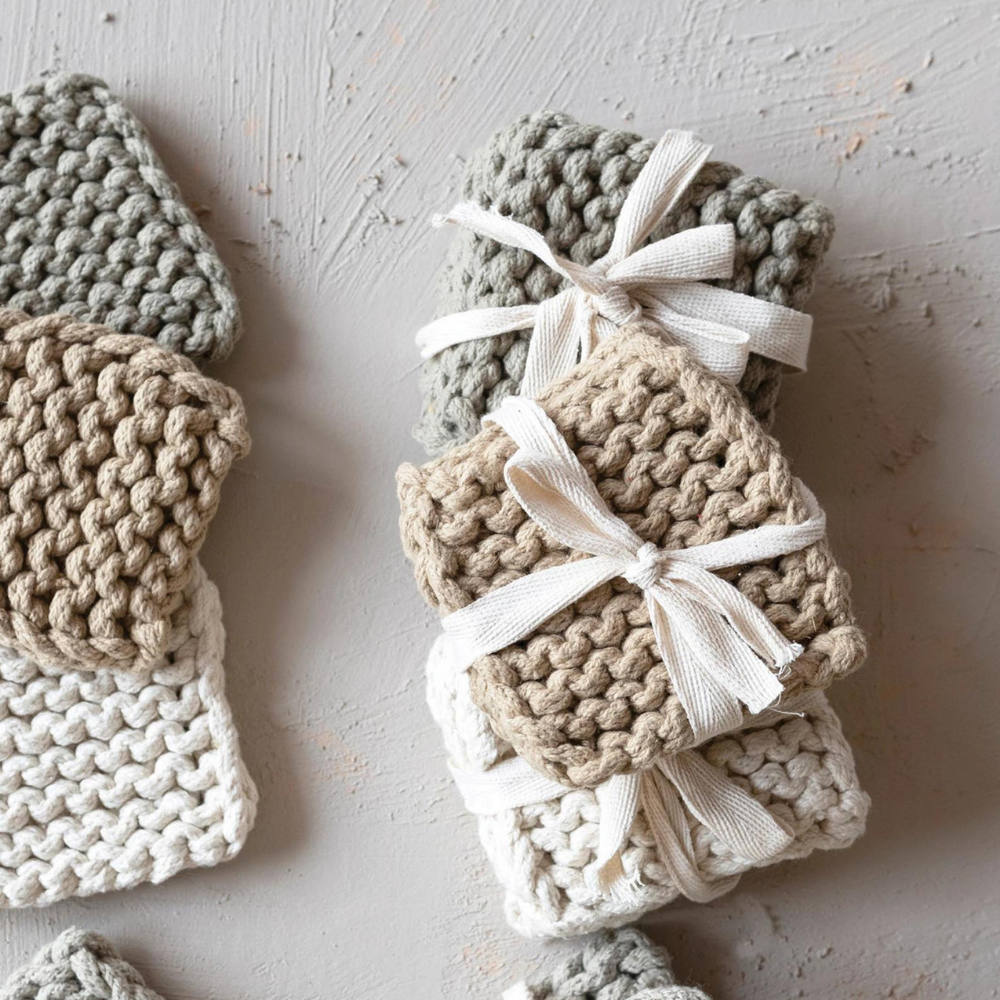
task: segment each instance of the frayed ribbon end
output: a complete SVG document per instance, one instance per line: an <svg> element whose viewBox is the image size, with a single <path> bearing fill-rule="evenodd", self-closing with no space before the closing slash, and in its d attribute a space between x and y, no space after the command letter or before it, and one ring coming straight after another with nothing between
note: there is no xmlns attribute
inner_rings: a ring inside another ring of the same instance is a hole
<svg viewBox="0 0 1000 1000"><path fill-rule="evenodd" d="M587 874L587 880L593 890L605 898L620 906L635 906L639 904L639 891L642 884L641 875L636 871L631 877L626 874L619 851L602 866L592 868Z"/></svg>

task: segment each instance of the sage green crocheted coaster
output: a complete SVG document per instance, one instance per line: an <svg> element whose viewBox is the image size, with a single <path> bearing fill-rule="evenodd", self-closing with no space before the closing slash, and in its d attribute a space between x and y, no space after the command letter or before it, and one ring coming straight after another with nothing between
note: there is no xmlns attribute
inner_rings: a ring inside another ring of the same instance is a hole
<svg viewBox="0 0 1000 1000"><path fill-rule="evenodd" d="M701 989L678 985L672 972L668 953L633 926L601 934L590 940L581 952L571 957L545 978L532 983L521 983L504 993L504 1000L711 1000Z"/></svg>
<svg viewBox="0 0 1000 1000"><path fill-rule="evenodd" d="M584 124L560 112L542 111L523 116L498 132L469 158L460 196L539 231L554 251L588 267L610 250L619 213L632 186L656 144L633 133ZM710 283L776 304L802 310L813 289L815 274L835 233L833 214L819 203L726 163L708 162L652 235L653 241L699 226L731 222L736 234L734 278ZM414 435L432 457L474 437L484 414L495 409L505 397L519 392L526 362L530 330L469 341L451 346L423 363L419 377L424 407ZM461 229L454 236L438 286L438 315L479 308L541 302L560 292L563 278L529 253ZM752 353L739 386L754 416L768 429L773 422L781 378L781 364Z"/></svg>
<svg viewBox="0 0 1000 1000"><path fill-rule="evenodd" d="M164 169L141 123L98 78L77 74L61 74L0 97L0 304L37 316L66 311L84 321L105 324L120 332L147 335L163 346L195 358L218 359L229 354L240 330L237 302L228 273L206 233Z"/></svg>
<svg viewBox="0 0 1000 1000"><path fill-rule="evenodd" d="M146 986L140 974L120 956L112 945L100 935L73 927L64 932L53 942L41 949L29 963L14 973L0 990L0 1000L163 1000L159 995Z"/></svg>

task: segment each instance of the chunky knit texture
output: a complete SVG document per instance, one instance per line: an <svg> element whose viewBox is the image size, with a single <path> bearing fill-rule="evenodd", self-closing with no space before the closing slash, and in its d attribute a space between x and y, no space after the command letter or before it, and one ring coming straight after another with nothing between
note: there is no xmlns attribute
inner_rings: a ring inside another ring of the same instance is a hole
<svg viewBox="0 0 1000 1000"><path fill-rule="evenodd" d="M524 985L524 1000L711 1000L701 989L678 985L671 970L670 955L636 928L625 928L616 932L600 934L588 941L580 953L571 957L543 979Z"/></svg>
<svg viewBox="0 0 1000 1000"><path fill-rule="evenodd" d="M164 347L198 358L217 359L228 355L239 333L238 309L230 278L211 242L166 172L140 123L97 77L64 73L0 97L0 303L36 315L63 311L85 321L103 323L118 331L153 337Z"/></svg>
<svg viewBox="0 0 1000 1000"><path fill-rule="evenodd" d="M219 502L221 484L233 462L249 448L243 404L236 392L200 374L192 362L139 336L119 334L106 327L78 323L66 314L30 319L23 313L0 309L0 621L0 643L14 647L47 664L87 669L130 666L140 669L165 651L171 620Z"/></svg>
<svg viewBox="0 0 1000 1000"><path fill-rule="evenodd" d="M798 523L806 519L803 504L778 443L764 433L735 388L707 373L683 348L671 347L639 324L604 342L589 360L543 392L539 401L595 482L603 499L643 540L668 548L705 544L766 523ZM659 654L644 597L638 587L619 578L595 590L518 643L476 661L471 668L473 696L501 734L532 765L553 779L592 788L614 774L650 768L660 754L692 746L691 729ZM420 468L405 464L397 473L402 539L423 596L444 615L527 573L578 558L529 519L504 481L503 468L516 446L498 426L490 423L475 439ZM786 693L825 686L860 665L866 645L850 609L848 578L824 540L783 558L719 573L762 610L786 637L806 648L784 677Z"/></svg>
<svg viewBox="0 0 1000 1000"><path fill-rule="evenodd" d="M614 899L597 890L587 871L597 858L600 810L594 790L569 788L561 798L478 818L479 836L504 892L505 918L518 933L539 937L570 937L628 923L678 898L680 890L659 857L642 808L621 853L625 874L637 888L632 899ZM795 706L802 718L765 713L743 731L715 738L695 751L729 780L751 794L794 833L794 840L780 856L761 863L739 857L685 808L697 871L713 887L753 868L806 856L814 851L848 847L863 833L870 801L860 788L852 754L836 716L822 692L813 692ZM511 746L495 734L486 715L473 703L468 676L433 654L427 664L427 698L433 716L441 730L450 762L460 769L484 772L513 755Z"/></svg>
<svg viewBox="0 0 1000 1000"><path fill-rule="evenodd" d="M0 1000L161 1000L160 996L146 986L141 975L123 959L109 942L98 934L73 927L62 933L56 940L39 951L31 962L14 973L0 990Z"/></svg>
<svg viewBox="0 0 1000 1000"><path fill-rule="evenodd" d="M579 123L566 114L547 111L524 116L498 133L468 163L461 197L497 211L541 232L552 249L581 264L590 265L609 250L619 212L632 185L656 144L633 134ZM723 163L707 163L674 210L653 233L654 240L701 225L732 223L736 231L736 263L733 279L711 283L801 311L812 291L815 273L833 238L833 215L822 205ZM514 333L457 345L426 361L421 370L423 413L414 435L435 456L477 434L481 417L520 388L530 332ZM526 251L505 247L464 230L455 235L439 285L439 314L543 301L563 288L562 278ZM740 386L755 416L769 429L773 419L782 374L779 363L752 354Z"/></svg>
<svg viewBox="0 0 1000 1000"><path fill-rule="evenodd" d="M109 670L87 673L37 665L9 650L0 650L0 907L41 906L72 897L134 887L145 882L159 883L186 868L213 866L238 854L254 821L257 794L240 757L238 738L224 693L223 662L225 638L218 592L198 566L176 614L169 652L148 675Z"/></svg>

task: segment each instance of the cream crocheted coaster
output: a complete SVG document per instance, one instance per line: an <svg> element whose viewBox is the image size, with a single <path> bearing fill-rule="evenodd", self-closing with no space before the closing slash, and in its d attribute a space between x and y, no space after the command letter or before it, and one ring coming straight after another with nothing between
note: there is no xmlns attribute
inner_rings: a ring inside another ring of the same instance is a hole
<svg viewBox="0 0 1000 1000"><path fill-rule="evenodd" d="M213 359L228 355L239 333L238 307L228 274L213 245L160 162L142 125L98 78L79 74L60 74L0 97L0 304L37 316L64 311L80 320L106 324L117 331L153 337L161 346L193 357Z"/></svg>
<svg viewBox="0 0 1000 1000"><path fill-rule="evenodd" d="M863 833L870 800L860 787L850 747L844 738L840 722L822 692L813 692L794 706L802 717L767 713L742 731L715 738L694 751L729 782L749 793L792 832L794 839L780 855L758 862L740 857L683 804L691 841L691 862L703 884L719 892L733 889L740 874L751 869L807 856L813 851L848 847ZM580 787L548 801L478 817L479 835L504 892L504 912L512 928L527 936L570 937L624 925L676 899L682 891L658 852L641 806L621 855L627 881L635 890L623 897L606 894L589 875L598 855L601 810L595 790ZM431 712L441 730L451 767L483 774L514 756L512 748L495 734L486 715L473 703L468 674L454 670L443 643L436 643L427 665L427 697Z"/></svg>
<svg viewBox="0 0 1000 1000"><path fill-rule="evenodd" d="M166 651L172 617L219 503L221 485L232 463L250 449L244 407L237 392L201 374L191 361L138 336L119 334L107 327L84 324L59 314L33 319L17 311L0 310L0 641L50 666L86 669L125 667L141 670Z"/></svg>
<svg viewBox="0 0 1000 1000"><path fill-rule="evenodd" d="M224 694L223 661L225 638L219 594L198 563L175 618L168 654L147 674L122 671L79 672L38 665L9 650L0 650L0 907L40 906L69 898L160 882L187 868L212 866L235 856L243 846L254 819L258 795L241 759L237 734Z"/></svg>
<svg viewBox="0 0 1000 1000"><path fill-rule="evenodd" d="M586 943L582 950L565 961L543 978L519 984L504 993L503 1000L711 1000L701 989L678 985L671 970L670 958L665 949L655 944L637 929L632 927L597 935Z"/></svg>
<svg viewBox="0 0 1000 1000"><path fill-rule="evenodd" d="M683 348L671 347L638 324L601 344L589 360L541 393L538 401L594 481L608 508L647 542L665 548L693 548L766 523L791 524L806 520L804 504L778 443L765 434L734 387L707 373ZM614 774L647 769L663 754L687 749L697 741L660 655L642 590L620 577L595 589L522 640L472 663L472 695L499 733L526 761L551 779L594 788ZM419 468L405 464L397 474L403 544L424 597L444 615L526 574L580 557L532 522L504 481L504 467L516 447L499 425L489 424L470 442ZM861 665L866 644L850 608L848 575L836 562L825 538L785 557L718 572L764 612L786 639L805 648L780 676L786 695L825 686Z"/></svg>
<svg viewBox="0 0 1000 1000"><path fill-rule="evenodd" d="M96 933L70 928L39 951L29 963L15 972L0 989L0 1000L161 1000L160 996L146 986L141 975L123 959L108 941Z"/></svg>
<svg viewBox="0 0 1000 1000"><path fill-rule="evenodd" d="M545 111L523 116L494 135L468 162L461 197L538 230L554 251L582 265L590 265L609 251L621 207L656 143L631 133L578 122L564 113ZM707 162L675 208L653 232L653 241L699 226L731 222L737 238L734 278L711 283L801 311L812 292L815 276L834 234L833 214L821 204L722 162ZM521 387L530 333L508 333L452 346L423 363L420 378L424 409L414 434L431 455L438 455L476 435L481 417ZM529 254L460 229L453 240L439 284L439 315L492 306L512 306L543 301L562 289L562 277ZM767 428L772 423L781 380L779 363L753 354L739 385L753 413Z"/></svg>

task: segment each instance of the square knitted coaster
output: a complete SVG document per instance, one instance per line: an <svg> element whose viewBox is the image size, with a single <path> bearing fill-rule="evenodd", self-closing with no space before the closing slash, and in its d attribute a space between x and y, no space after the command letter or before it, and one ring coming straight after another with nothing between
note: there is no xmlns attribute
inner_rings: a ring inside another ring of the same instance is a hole
<svg viewBox="0 0 1000 1000"><path fill-rule="evenodd" d="M701 883L710 898L735 888L740 875L750 869L805 857L814 851L847 848L863 833L871 801L859 785L852 754L837 717L822 692L812 692L792 707L800 715L765 713L743 731L720 736L692 751L728 783L748 793L791 832L793 838L777 856L756 860L744 858L683 800L680 822L690 835L683 861L690 882ZM631 892L621 897L607 894L590 878L599 850L601 805L593 789L568 789L560 797L478 816L479 836L504 892L504 913L510 925L521 934L534 937L570 937L626 924L678 898L682 892L675 863L661 856L646 813L641 805L620 856ZM451 768L466 773L486 775L515 756L510 745L496 735L487 718L473 702L467 673L456 671L438 642L427 663L427 697L431 712L441 730Z"/></svg>
<svg viewBox="0 0 1000 1000"><path fill-rule="evenodd" d="M141 975L123 959L109 942L98 934L73 927L62 933L57 939L40 950L29 963L13 973L0 990L0 1000L163 1000L158 994L146 986Z"/></svg>
<svg viewBox="0 0 1000 1000"><path fill-rule="evenodd" d="M537 400L593 482L607 507L646 543L665 549L692 549L767 524L799 524L807 519L804 501L777 442L765 434L734 387L707 373L683 348L671 347L639 324L602 343L590 358L544 391ZM698 743L662 658L643 590L619 576L591 591L518 642L474 661L470 669L473 698L516 752L547 777L573 785L595 787L614 775L649 769L661 754L680 751ZM422 595L444 616L519 578L581 557L530 519L505 481L504 468L517 446L500 426L491 422L472 441L421 467L403 465L397 473L402 538ZM777 675L786 695L825 686L861 665L866 643L851 611L848 577L824 538L785 556L718 572L803 651Z"/></svg>
<svg viewBox="0 0 1000 1000"><path fill-rule="evenodd" d="M544 978L519 984L504 993L503 1000L711 1000L701 989L677 985L671 969L670 957L665 949L655 944L638 929L629 927L616 932L597 935L587 942L581 951L564 962Z"/></svg>
<svg viewBox="0 0 1000 1000"><path fill-rule="evenodd" d="M119 334L107 327L83 324L59 313L31 320L23 313L0 309L0 641L50 666L89 669L119 667L143 669L165 652L173 616L219 502L221 485L233 461L246 453L249 447L244 407L237 392L199 373L193 362L139 336Z"/></svg>
<svg viewBox="0 0 1000 1000"><path fill-rule="evenodd" d="M555 252L586 266L601 258L610 248L618 215L633 183L656 145L632 133L578 123L572 117L551 110L527 115L495 134L468 162L461 197L538 230ZM736 263L733 278L709 283L801 311L812 291L815 274L833 238L833 214L821 204L722 162L707 162L675 208L653 232L652 241L699 226L730 222L736 229ZM455 345L424 362L421 371L423 410L415 435L431 455L438 455L476 435L481 417L520 389L530 332L505 334ZM543 301L561 291L564 279L528 253L460 229L454 237L439 284L439 315L491 306L512 306ZM740 384L751 410L767 429L772 424L781 378L780 363L752 354Z"/></svg>
<svg viewBox="0 0 1000 1000"><path fill-rule="evenodd" d="M224 693L223 662L225 638L219 594L198 564L177 613L167 655L147 674L110 670L91 673L41 666L8 650L0 650L0 907L42 906L68 898L134 887L145 882L158 883L187 868L213 866L235 856L243 846L256 814L257 793L241 759L238 738Z"/></svg>
<svg viewBox="0 0 1000 1000"><path fill-rule="evenodd" d="M59 311L124 332L153 338L164 347L196 358L217 359L229 354L240 330L237 304L228 273L206 233L167 174L142 125L100 79L79 74L61 74L0 97L0 304L38 316Z"/></svg>

